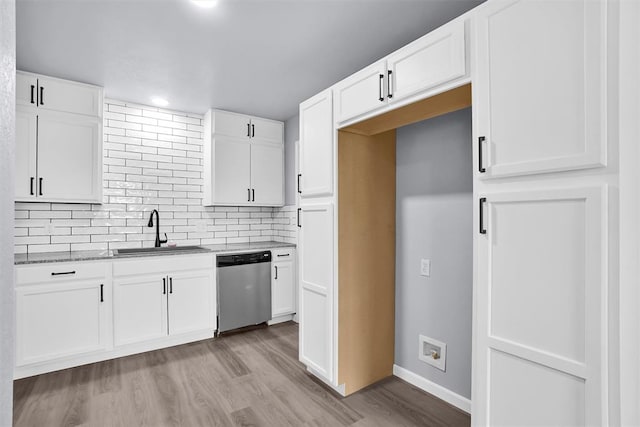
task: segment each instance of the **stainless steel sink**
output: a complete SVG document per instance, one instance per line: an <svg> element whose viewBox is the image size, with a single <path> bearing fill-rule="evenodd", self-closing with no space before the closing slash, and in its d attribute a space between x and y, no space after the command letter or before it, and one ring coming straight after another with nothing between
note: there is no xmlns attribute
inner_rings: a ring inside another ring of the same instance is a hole
<svg viewBox="0 0 640 427"><path fill-rule="evenodd" d="M140 248L118 249L114 250L114 256L135 255L169 254L170 253L193 252L204 251L208 250L200 246L177 246L175 247L158 247Z"/></svg>

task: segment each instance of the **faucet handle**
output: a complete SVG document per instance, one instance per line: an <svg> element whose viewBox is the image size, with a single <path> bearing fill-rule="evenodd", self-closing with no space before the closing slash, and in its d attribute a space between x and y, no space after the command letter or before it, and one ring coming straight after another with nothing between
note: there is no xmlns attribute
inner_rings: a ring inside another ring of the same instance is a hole
<svg viewBox="0 0 640 427"><path fill-rule="evenodd" d="M162 243L166 243L168 242L168 238L166 233L164 233L165 239L160 239L160 240L161 245Z"/></svg>

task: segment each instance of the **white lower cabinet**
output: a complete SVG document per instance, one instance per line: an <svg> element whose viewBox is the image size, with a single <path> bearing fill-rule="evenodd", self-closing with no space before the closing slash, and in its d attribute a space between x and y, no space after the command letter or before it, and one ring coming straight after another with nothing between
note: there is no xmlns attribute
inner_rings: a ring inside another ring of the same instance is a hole
<svg viewBox="0 0 640 427"><path fill-rule="evenodd" d="M86 355L107 350L111 344L109 335L111 330L110 323L111 301L107 267L107 263L88 263L81 265L64 263L33 266L16 266L16 316L17 326L16 349L16 366L21 367L78 356Z"/></svg>
<svg viewBox="0 0 640 427"><path fill-rule="evenodd" d="M17 310L16 365L14 375L16 379L142 352L214 337L216 326L215 258L213 254L202 254L119 259L88 262L32 264L16 266L16 304Z"/></svg>
<svg viewBox="0 0 640 427"><path fill-rule="evenodd" d="M212 254L193 256L157 257L148 259L143 263L135 259L128 259L114 262L114 346L139 345L148 341L152 347L155 340L170 337L176 337L197 334L202 339L213 336L215 328L215 292L214 259Z"/></svg>
<svg viewBox="0 0 640 427"><path fill-rule="evenodd" d="M215 322L215 313L216 309L214 287L214 268L204 268L206 269L173 273L169 277L168 310L168 334L173 335L195 331L208 330L213 331L217 326Z"/></svg>
<svg viewBox="0 0 640 427"><path fill-rule="evenodd" d="M166 283L166 277L159 274L152 274L118 279L114 280L114 344L118 346L161 338L167 335L167 311L166 286L163 291L163 279Z"/></svg>
<svg viewBox="0 0 640 427"><path fill-rule="evenodd" d="M302 206L299 211L301 226L299 233L300 267L299 265L300 293L299 360L330 384L334 384L334 309L334 228L333 203Z"/></svg>
<svg viewBox="0 0 640 427"><path fill-rule="evenodd" d="M282 316L293 315L296 311L296 297L295 274L295 250L291 248L272 250L272 318L274 319Z"/></svg>

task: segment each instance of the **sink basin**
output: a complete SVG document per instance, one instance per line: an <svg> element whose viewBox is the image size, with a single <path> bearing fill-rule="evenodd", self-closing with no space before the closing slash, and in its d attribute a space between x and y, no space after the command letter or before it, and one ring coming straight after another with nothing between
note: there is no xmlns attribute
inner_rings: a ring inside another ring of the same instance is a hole
<svg viewBox="0 0 640 427"><path fill-rule="evenodd" d="M177 253L193 251L206 251L206 249L200 246L178 246L174 247L158 247L140 248L118 249L114 250L114 256L133 255L141 255L160 254Z"/></svg>

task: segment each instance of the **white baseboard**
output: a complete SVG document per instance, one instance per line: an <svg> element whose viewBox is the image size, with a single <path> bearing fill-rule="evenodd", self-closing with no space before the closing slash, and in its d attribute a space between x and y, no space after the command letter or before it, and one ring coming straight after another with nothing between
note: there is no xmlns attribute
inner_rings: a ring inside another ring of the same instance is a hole
<svg viewBox="0 0 640 427"><path fill-rule="evenodd" d="M471 400L468 399L414 373L406 369L394 364L393 369L393 375L398 377L420 389L437 397L465 412L471 414Z"/></svg>

